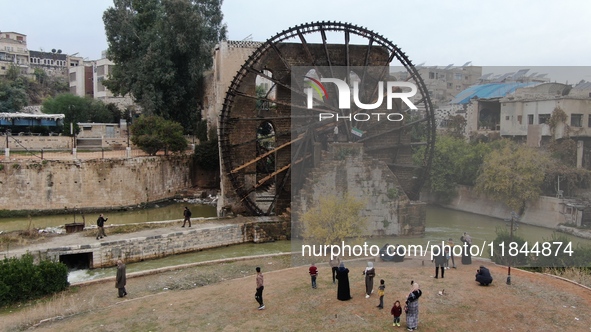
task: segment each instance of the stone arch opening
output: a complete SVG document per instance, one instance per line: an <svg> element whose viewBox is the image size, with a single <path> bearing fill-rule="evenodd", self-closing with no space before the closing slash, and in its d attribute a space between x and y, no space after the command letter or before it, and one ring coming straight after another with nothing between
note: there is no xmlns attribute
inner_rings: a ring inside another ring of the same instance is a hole
<svg viewBox="0 0 591 332"><path fill-rule="evenodd" d="M59 256L59 261L67 266L69 270L75 270L88 269L93 266L93 255L91 251L86 253L64 254Z"/></svg>

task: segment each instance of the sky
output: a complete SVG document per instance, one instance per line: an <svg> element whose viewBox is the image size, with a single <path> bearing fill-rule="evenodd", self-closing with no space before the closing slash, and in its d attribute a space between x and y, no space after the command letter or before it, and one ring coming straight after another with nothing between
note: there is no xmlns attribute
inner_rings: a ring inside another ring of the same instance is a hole
<svg viewBox="0 0 591 332"><path fill-rule="evenodd" d="M567 79L572 83L581 79L591 81L591 44L588 31L591 2L574 0L551 1L543 0L501 0L491 1L453 0L446 1L432 0L374 0L370 1L348 0L300 0L296 1L268 0L224 0L222 9L230 40L241 40L247 38L257 41L263 41L286 29L302 23L318 21L341 21L365 27L382 35L396 44L416 64L424 63L428 66L461 65L469 61L474 65L483 66L486 74L488 66L553 66L547 70L553 79L563 82ZM113 0L27 0L26 8L19 1L1 0L0 11L0 31L11 31L26 34L28 49L49 51L54 48L92 60L99 59L107 46L102 17L104 11L113 5ZM577 68L555 68L561 66L577 66Z"/></svg>

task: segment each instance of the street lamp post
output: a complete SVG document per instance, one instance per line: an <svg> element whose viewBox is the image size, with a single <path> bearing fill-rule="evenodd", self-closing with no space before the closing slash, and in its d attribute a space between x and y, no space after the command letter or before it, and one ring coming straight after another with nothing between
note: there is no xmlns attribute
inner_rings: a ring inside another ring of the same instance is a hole
<svg viewBox="0 0 591 332"><path fill-rule="evenodd" d="M514 222L517 217L516 213L513 211L511 212L510 227L510 238L509 247L513 241L513 236ZM508 274L506 282L507 285L511 285L511 270L512 256L509 256L508 267Z"/></svg>

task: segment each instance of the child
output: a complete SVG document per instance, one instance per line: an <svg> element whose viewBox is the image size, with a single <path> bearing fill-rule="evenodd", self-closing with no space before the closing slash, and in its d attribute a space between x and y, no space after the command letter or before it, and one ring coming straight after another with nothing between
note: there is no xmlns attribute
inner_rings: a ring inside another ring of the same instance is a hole
<svg viewBox="0 0 591 332"><path fill-rule="evenodd" d="M318 270L314 263L312 263L309 269L309 273L311 277L312 288L315 289L317 288L317 284L316 281L318 274Z"/></svg>
<svg viewBox="0 0 591 332"><path fill-rule="evenodd" d="M391 314L392 314L394 318L393 322L393 326L397 326L400 327L400 317L402 313L402 309L399 301L396 301L393 306L391 310Z"/></svg>
<svg viewBox="0 0 591 332"><path fill-rule="evenodd" d="M385 286L385 282L382 278L380 281L380 285L378 289L378 294L380 302L378 306L377 306L380 310L383 309L383 301Z"/></svg>

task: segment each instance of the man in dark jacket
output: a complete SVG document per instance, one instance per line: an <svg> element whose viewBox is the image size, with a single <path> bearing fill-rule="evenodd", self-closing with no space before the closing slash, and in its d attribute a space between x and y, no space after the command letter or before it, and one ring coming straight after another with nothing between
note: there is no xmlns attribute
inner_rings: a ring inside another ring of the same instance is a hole
<svg viewBox="0 0 591 332"><path fill-rule="evenodd" d="M118 297L121 298L127 295L126 288L125 290L126 282L126 267L121 260L118 260L117 263L116 287L118 290Z"/></svg>
<svg viewBox="0 0 591 332"><path fill-rule="evenodd" d="M103 214L100 214L99 218L97 219L97 223L98 231L96 239L98 240L100 238L106 237L106 235L104 229L104 224L108 219L109 218L104 218Z"/></svg>
<svg viewBox="0 0 591 332"><path fill-rule="evenodd" d="M477 271L476 277L476 281L480 283L480 285L487 286L491 283L492 283L493 279L488 268L485 267L481 265L479 269Z"/></svg>
<svg viewBox="0 0 591 332"><path fill-rule="evenodd" d="M441 278L444 278L444 267L446 260L444 249L444 248L438 246L431 249L435 251L434 253L434 257L435 267L435 274L434 278L438 278L438 273L440 269L441 271Z"/></svg>
<svg viewBox="0 0 591 332"><path fill-rule="evenodd" d="M189 211L188 207L185 207L184 209L183 216L184 214L184 219L182 227L185 227L186 222L188 221L189 225L190 228L191 226L191 219L190 221L191 215L192 215L190 209Z"/></svg>

